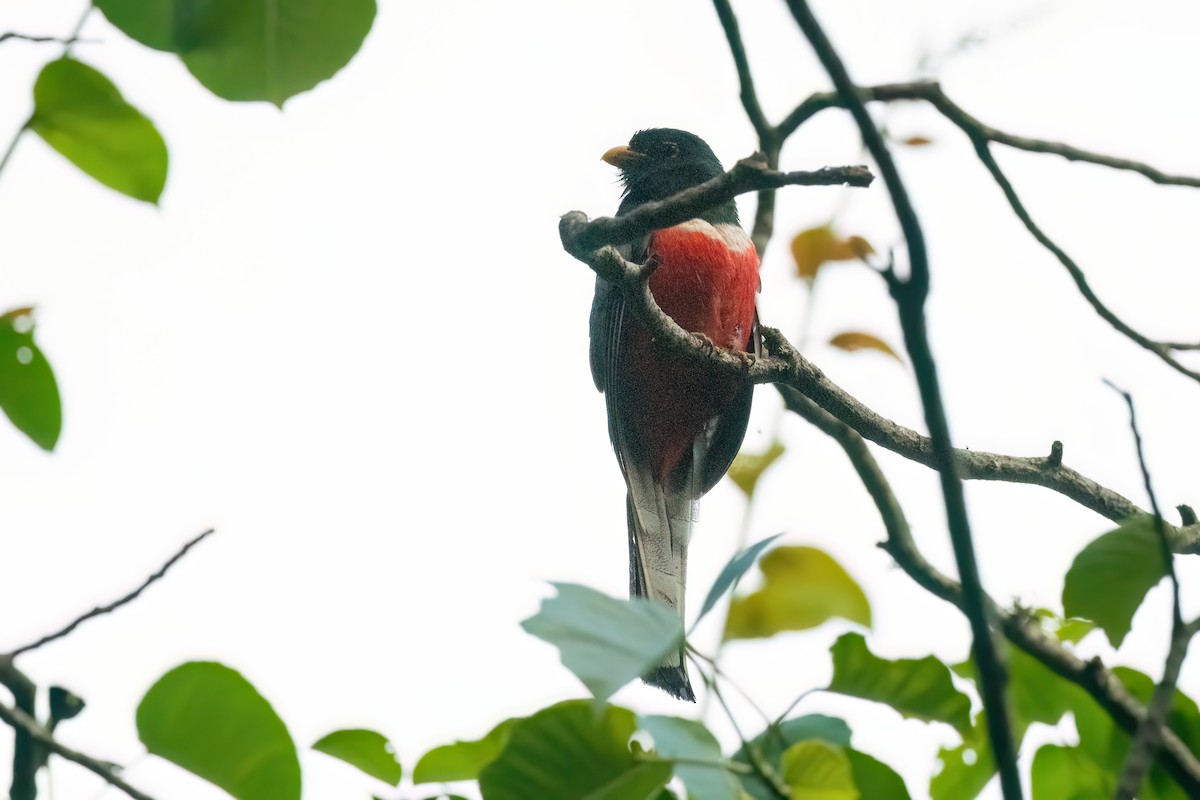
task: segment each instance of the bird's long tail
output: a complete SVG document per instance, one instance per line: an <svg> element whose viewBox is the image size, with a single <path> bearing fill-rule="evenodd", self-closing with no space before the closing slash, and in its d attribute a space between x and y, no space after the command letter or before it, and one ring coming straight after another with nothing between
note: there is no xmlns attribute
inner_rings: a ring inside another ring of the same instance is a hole
<svg viewBox="0 0 1200 800"><path fill-rule="evenodd" d="M673 608L683 620L686 579L687 548L692 526L693 499L690 490L671 490L651 480L630 482L627 499L630 565L630 596L652 599ZM695 697L687 673L682 641L679 650L666 658L662 664L643 677L644 682L659 688L680 699L695 702Z"/></svg>

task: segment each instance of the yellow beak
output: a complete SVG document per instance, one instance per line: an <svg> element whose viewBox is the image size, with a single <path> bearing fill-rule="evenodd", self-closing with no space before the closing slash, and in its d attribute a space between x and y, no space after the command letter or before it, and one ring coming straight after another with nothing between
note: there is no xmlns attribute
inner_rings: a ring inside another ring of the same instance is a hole
<svg viewBox="0 0 1200 800"><path fill-rule="evenodd" d="M643 153L636 151L629 147L622 145L610 149L602 155L601 160L620 169L627 169L637 162L646 157Z"/></svg>

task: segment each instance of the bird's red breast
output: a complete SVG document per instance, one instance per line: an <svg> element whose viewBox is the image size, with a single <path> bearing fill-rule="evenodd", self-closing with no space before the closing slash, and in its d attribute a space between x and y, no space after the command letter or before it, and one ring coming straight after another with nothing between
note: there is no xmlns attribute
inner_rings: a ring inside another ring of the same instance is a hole
<svg viewBox="0 0 1200 800"><path fill-rule="evenodd" d="M645 255L659 264L648 283L659 307L687 331L705 335L717 347L746 351L754 322L755 296L759 287L758 256L748 235L735 223L714 224L698 219L652 233ZM654 459L655 478L666 482L708 422L728 408L740 386L735 378L664 353L652 341L648 331L638 322L631 332L625 364L640 389L626 400L632 404L637 427Z"/></svg>

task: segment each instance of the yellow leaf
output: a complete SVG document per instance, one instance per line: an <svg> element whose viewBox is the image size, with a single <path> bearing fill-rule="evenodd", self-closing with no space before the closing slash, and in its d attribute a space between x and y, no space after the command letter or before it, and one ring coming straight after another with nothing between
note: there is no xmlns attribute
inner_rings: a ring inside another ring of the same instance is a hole
<svg viewBox="0 0 1200 800"><path fill-rule="evenodd" d="M860 236L838 237L829 224L805 230L796 235L791 242L791 248L798 276L811 284L824 263L834 261L857 260L875 252L869 243Z"/></svg>
<svg viewBox="0 0 1200 800"><path fill-rule="evenodd" d="M902 140L901 143L905 145L915 147L933 145L933 140L928 137L920 135L914 135Z"/></svg>
<svg viewBox="0 0 1200 800"><path fill-rule="evenodd" d="M877 337L863 332L853 331L838 334L829 340L829 345L850 352L866 349L876 350L889 356L903 364L903 361L892 347Z"/></svg>
<svg viewBox="0 0 1200 800"><path fill-rule="evenodd" d="M865 259L866 255L871 255L876 252L869 242L862 237L858 236L851 236L846 239L846 243L853 254L852 258Z"/></svg>
<svg viewBox="0 0 1200 800"><path fill-rule="evenodd" d="M762 475L785 451L784 447L777 439L762 453L755 454L749 453L739 453L734 460L727 473L730 478L744 493L749 499L753 496L758 480Z"/></svg>
<svg viewBox="0 0 1200 800"><path fill-rule="evenodd" d="M763 586L751 594L733 598L729 608L724 636L725 640L769 637L781 631L803 630L815 627L834 617L841 617L870 628L872 611L861 588L831 556L814 547L790 546L777 548L761 558L759 565L764 577Z"/></svg>
<svg viewBox="0 0 1200 800"><path fill-rule="evenodd" d="M793 238L791 248L799 277L811 282L815 277L822 264L831 259L837 244L837 240L830 226L826 225L804 230Z"/></svg>

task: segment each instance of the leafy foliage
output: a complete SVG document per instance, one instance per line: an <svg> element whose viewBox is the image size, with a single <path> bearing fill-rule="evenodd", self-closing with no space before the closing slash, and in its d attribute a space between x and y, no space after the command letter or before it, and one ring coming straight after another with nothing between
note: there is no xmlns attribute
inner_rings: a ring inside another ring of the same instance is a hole
<svg viewBox="0 0 1200 800"><path fill-rule="evenodd" d="M787 749L781 759L781 770L783 778L795 800L856 800L861 796L855 783L850 761L843 747L817 739L798 742Z"/></svg>
<svg viewBox="0 0 1200 800"><path fill-rule="evenodd" d="M94 68L69 58L61 58L43 67L34 87L35 108L27 126L83 171L103 184L136 199L156 204L164 188L167 171L167 150L164 141L152 123L140 112L125 101L114 84Z"/></svg>
<svg viewBox="0 0 1200 800"><path fill-rule="evenodd" d="M822 266L828 262L860 259L875 252L870 244L860 236L839 237L830 225L822 225L802 231L792 239L791 250L798 276L811 284L815 279Z"/></svg>
<svg viewBox="0 0 1200 800"><path fill-rule="evenodd" d="M818 714L813 714L784 721L780 725L769 727L737 751L733 757L733 761L750 766L757 760L768 768L779 772L783 754L791 745L808 740L821 740L833 744L849 747L851 735L850 727L841 719ZM742 777L742 783L747 792L756 800L774 800L777 796L769 785L754 771Z"/></svg>
<svg viewBox="0 0 1200 800"><path fill-rule="evenodd" d="M651 715L638 718L640 727L653 737L655 753L666 758L684 758L688 762L676 764L675 775L683 781L691 800L738 800L745 794L731 772L720 766L722 756L719 744L710 732L701 723L676 717ZM710 766L695 762L712 762Z"/></svg>
<svg viewBox="0 0 1200 800"><path fill-rule="evenodd" d="M631 680L639 677L661 662L679 643L683 636L681 623L675 612L665 606L645 599L619 600L577 584L555 583L559 596L544 600L539 613L521 623L524 630L558 647L563 664L575 674L599 701L606 699Z"/></svg>
<svg viewBox="0 0 1200 800"><path fill-rule="evenodd" d="M61 433L62 421L61 401L54 374L44 355L33 341L34 325L31 308L17 308L0 316L0 406L16 428L45 450L53 450Z"/></svg>
<svg viewBox="0 0 1200 800"><path fill-rule="evenodd" d="M413 773L413 783L442 782L477 780L481 770L496 758L507 744L513 727L522 718L510 718L498 724L481 739L472 741L461 741L435 748L424 755L415 766Z"/></svg>
<svg viewBox="0 0 1200 800"><path fill-rule="evenodd" d="M762 558L759 565L764 577L764 586L751 594L734 598L730 605L725 632L725 639L765 638L783 631L802 630L815 627L834 617L841 617L868 627L871 623L870 606L861 588L832 557L818 549L804 546L790 546L775 549Z"/></svg>
<svg viewBox="0 0 1200 800"><path fill-rule="evenodd" d="M893 348L877 336L859 331L848 331L837 334L830 338L829 344L834 347L849 352L864 350L873 350L889 356L899 362L903 363L900 357Z"/></svg>
<svg viewBox="0 0 1200 800"><path fill-rule="evenodd" d="M301 774L296 749L287 728L270 705L245 678L233 669L215 662L187 662L169 671L148 690L138 707L136 718L139 737L149 752L166 759L216 785L240 800L300 800Z"/></svg>
<svg viewBox="0 0 1200 800"><path fill-rule="evenodd" d="M740 552L734 555L721 571L707 595L694 625L698 623L715 605L723 594L734 586L760 555L762 551L778 538L780 533L760 541Z"/></svg>
<svg viewBox="0 0 1200 800"><path fill-rule="evenodd" d="M1080 617L1093 621L1103 630L1114 647L1119 647L1131 628L1133 616L1148 591L1167 574L1153 516L1142 515L1131 518L1119 527L1102 535L1087 545L1076 557L1067 573L1063 593L1063 606L1067 617Z"/></svg>
<svg viewBox="0 0 1200 800"><path fill-rule="evenodd" d="M759 480L762 476L785 452L784 446L779 441L773 441L769 447L762 453L739 453L730 467L727 475L748 499L752 499Z"/></svg>
<svg viewBox="0 0 1200 800"><path fill-rule="evenodd" d="M532 796L549 800L574 800L585 797L601 800L646 800L657 797L673 773L670 764L638 759L628 745L637 726L633 713L625 709L593 701L575 700L561 703L542 710L514 724L509 742L496 759L481 771L480 788L487 800L524 800Z"/></svg>
<svg viewBox="0 0 1200 800"><path fill-rule="evenodd" d="M205 3L168 0L97 0L96 4L113 24L144 45L177 54L191 73L216 96L231 100L265 100L277 105L327 79L344 67L359 49L375 18L375 0L214 0Z"/></svg>
<svg viewBox="0 0 1200 800"><path fill-rule="evenodd" d="M313 749L339 759L356 767L364 773L394 786L398 785L402 776L402 769L388 740L382 735L374 731L362 729L344 729L329 733L312 745Z"/></svg>
<svg viewBox="0 0 1200 800"><path fill-rule="evenodd" d="M933 656L917 659L886 660L871 654L861 634L849 633L839 637L832 647L834 674L828 690L887 704L906 717L945 722L963 733L970 729L970 699L953 686L949 668Z"/></svg>

